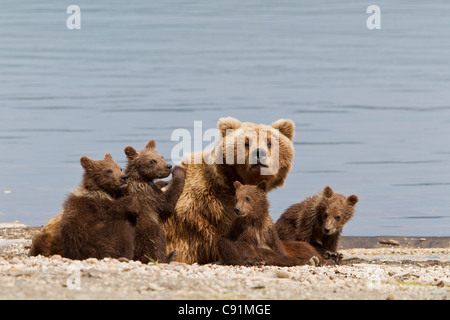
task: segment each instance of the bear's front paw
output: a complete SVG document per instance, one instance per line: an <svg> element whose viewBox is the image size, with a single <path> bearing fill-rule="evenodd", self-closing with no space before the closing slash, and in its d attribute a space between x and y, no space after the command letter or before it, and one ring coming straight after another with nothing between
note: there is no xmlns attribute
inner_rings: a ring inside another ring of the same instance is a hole
<svg viewBox="0 0 450 320"><path fill-rule="evenodd" d="M251 261L247 261L246 264L248 266L263 266L267 263L263 260L253 260Z"/></svg>
<svg viewBox="0 0 450 320"><path fill-rule="evenodd" d="M176 250L174 250L168 255L167 260L168 258L168 263L172 262L178 254L178 251Z"/></svg>
<svg viewBox="0 0 450 320"><path fill-rule="evenodd" d="M130 196L128 200L127 207L127 211L133 216L137 216L141 210L141 204L139 200L136 197Z"/></svg>
<svg viewBox="0 0 450 320"><path fill-rule="evenodd" d="M172 177L175 179L185 180L185 170L182 168L178 166L177 166L173 169L172 173Z"/></svg>
<svg viewBox="0 0 450 320"><path fill-rule="evenodd" d="M320 261L318 257L314 256L308 261L307 265L315 266L319 266L320 265Z"/></svg>
<svg viewBox="0 0 450 320"><path fill-rule="evenodd" d="M158 188L162 189L168 186L169 182L168 181L160 180L158 181L156 181L155 184Z"/></svg>
<svg viewBox="0 0 450 320"><path fill-rule="evenodd" d="M339 265L341 262L343 258L343 254L338 252L334 252L326 251L324 254L324 258L332 260L335 264Z"/></svg>

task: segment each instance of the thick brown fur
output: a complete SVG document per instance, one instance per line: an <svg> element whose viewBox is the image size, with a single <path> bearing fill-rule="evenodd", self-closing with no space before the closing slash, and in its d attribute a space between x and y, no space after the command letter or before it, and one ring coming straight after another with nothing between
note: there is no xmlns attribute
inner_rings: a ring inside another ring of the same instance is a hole
<svg viewBox="0 0 450 320"><path fill-rule="evenodd" d="M174 212L176 203L182 192L184 185L185 176L184 171L181 167L172 168L155 149L156 145L155 140L150 140L146 147L142 150L136 151L133 147L129 146L124 149L128 159L128 163L125 172L130 177L129 190L129 194L133 194L139 201L141 206L141 210L136 222L135 250L134 259L146 263L152 260L162 263L167 263L173 260L177 253L176 249L168 255L166 251L166 237L164 231L160 225L160 221L166 221ZM164 193L153 180L167 178L171 172L173 177L167 186L163 183L166 189Z"/></svg>
<svg viewBox="0 0 450 320"><path fill-rule="evenodd" d="M56 216L51 218L40 232L33 237L30 252L30 256L35 256L39 255L48 256L57 255L55 254L62 255L63 253L63 247L59 230L59 226L62 216L62 212Z"/></svg>
<svg viewBox="0 0 450 320"><path fill-rule="evenodd" d="M72 259L81 259L94 258L101 259L106 257L117 258L124 257L132 260L134 249L134 223L139 211L139 203L133 196L125 196L128 184L128 178L114 161L109 153L104 160L95 161L83 156L80 161L85 171L81 186L70 194L64 205L64 211L60 224L60 233L63 246L63 256Z"/></svg>
<svg viewBox="0 0 450 320"><path fill-rule="evenodd" d="M347 197L341 194L335 193L328 185L323 191L313 196L308 198L302 202L291 206L283 213L275 224L280 239L284 241L304 241L312 245L325 257L329 252L336 253L338 249L338 245L343 226L350 220L354 213L354 206L358 202L358 198L355 194Z"/></svg>
<svg viewBox="0 0 450 320"><path fill-rule="evenodd" d="M180 252L175 260L190 263L207 263L219 260L217 248L214 244L214 240L226 235L235 219L234 207L235 199L234 181L239 181L244 184L258 185L262 181L266 182L268 191L283 185L291 166L294 155L293 140L295 128L293 121L281 119L269 125L260 125L252 123L243 123L231 117L219 119L218 126L221 138L213 150L191 154L183 160L182 165L186 172L186 180L183 192L175 207L175 214L162 224L167 236L168 251L176 249ZM262 152L266 153L271 160L263 163L251 163L250 159ZM236 160L231 164L226 158ZM279 154L277 163L276 159L275 154ZM264 138L261 132L267 133Z"/></svg>
<svg viewBox="0 0 450 320"><path fill-rule="evenodd" d="M266 265L289 266L299 265L309 263L314 256L319 257L321 256L311 247L306 244L306 248L302 248L302 243L298 242L291 257L287 253L282 243L279 239L269 213L269 203L266 196L266 182L261 182L258 186L248 185L243 185L237 181L234 184L236 188L236 200L235 211L236 217L228 234L217 241L217 245L221 259L224 264L237 265Z"/></svg>

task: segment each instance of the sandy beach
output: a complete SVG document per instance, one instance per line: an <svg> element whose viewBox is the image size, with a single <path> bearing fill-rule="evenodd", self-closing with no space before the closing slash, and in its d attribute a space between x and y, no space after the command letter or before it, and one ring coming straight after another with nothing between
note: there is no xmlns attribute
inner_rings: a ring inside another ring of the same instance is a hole
<svg viewBox="0 0 450 320"><path fill-rule="evenodd" d="M0 299L214 299L394 299L447 300L450 296L450 251L449 238L405 238L381 237L392 244L380 244L380 238L344 237L341 244L344 261L341 265L316 267L309 266L285 267L262 266L254 267L239 267L216 264L192 265L174 262L169 264L145 264L124 259L112 259L76 261L57 256L49 257L28 257L32 236L41 229L26 226L19 223L0 224ZM442 247L427 247L427 242L440 245ZM366 248L358 248L362 243Z"/></svg>

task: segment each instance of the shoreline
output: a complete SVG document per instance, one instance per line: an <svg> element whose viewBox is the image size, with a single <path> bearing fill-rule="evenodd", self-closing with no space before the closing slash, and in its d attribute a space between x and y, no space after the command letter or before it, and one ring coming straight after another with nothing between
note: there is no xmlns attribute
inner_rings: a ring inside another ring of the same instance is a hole
<svg viewBox="0 0 450 320"><path fill-rule="evenodd" d="M40 231L41 227L30 227L17 223L4 227L0 223L0 299L141 299L164 300L266 300L331 299L336 300L369 299L446 300L450 298L450 237L342 237L340 252L345 256L341 265L313 267L308 265L292 267L260 266L231 266L215 263L203 265L174 262L167 264L143 263L124 259L108 259L98 260L94 258L81 261L63 258L58 255L50 257L28 257L32 236ZM381 239L392 244L380 244Z"/></svg>
<svg viewBox="0 0 450 320"><path fill-rule="evenodd" d="M341 236L339 249L363 248L367 249L374 248L382 248L390 245L391 246L399 246L415 248L445 248L450 247L450 236L392 236L387 235L383 236ZM42 230L43 226L38 227L34 226L29 226L19 222L18 220L14 222L6 223L0 223L0 239L32 239L33 236ZM383 244L379 242L384 240L385 241L390 241L391 243Z"/></svg>

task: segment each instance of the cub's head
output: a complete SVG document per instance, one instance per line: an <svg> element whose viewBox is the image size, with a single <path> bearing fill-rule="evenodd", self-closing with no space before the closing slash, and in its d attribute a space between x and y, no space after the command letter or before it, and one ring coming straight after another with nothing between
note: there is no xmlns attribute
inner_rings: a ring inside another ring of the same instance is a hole
<svg viewBox="0 0 450 320"><path fill-rule="evenodd" d="M336 193L328 186L324 188L322 195L322 204L321 217L323 222L322 225L322 230L324 234L331 235L337 232L341 232L344 226L352 217L354 213L354 207L359 200L357 196L353 195L346 197L344 195Z"/></svg>
<svg viewBox="0 0 450 320"><path fill-rule="evenodd" d="M92 160L85 156L81 157L80 162L83 168L84 168L83 185L86 189L94 191L101 190L113 195L126 191L128 180L128 176L124 174L119 165L113 160L112 156L108 152L105 156L104 160Z"/></svg>
<svg viewBox="0 0 450 320"><path fill-rule="evenodd" d="M236 195L235 197L236 201L234 211L238 217L255 216L255 218L263 214L267 214L269 205L266 194L267 185L265 181L261 182L257 186L251 185L242 185L239 181L235 181L234 186L236 190Z"/></svg>
<svg viewBox="0 0 450 320"><path fill-rule="evenodd" d="M247 122L243 123L236 119L230 117L219 119L218 128L221 135L221 142L215 148L216 163L233 166L238 176L235 178L242 181L246 184L258 185L260 181L267 181L267 190L283 185L286 177L290 170L294 155L293 140L295 128L294 123L290 120L281 119L269 125L251 123Z"/></svg>
<svg viewBox="0 0 450 320"><path fill-rule="evenodd" d="M127 146L124 150L128 160L126 171L127 175L133 180L138 181L152 181L155 179L162 179L168 177L172 171L172 165L171 165L164 161L163 157L155 150L156 144L155 140L150 140L143 150L137 151L132 146Z"/></svg>

